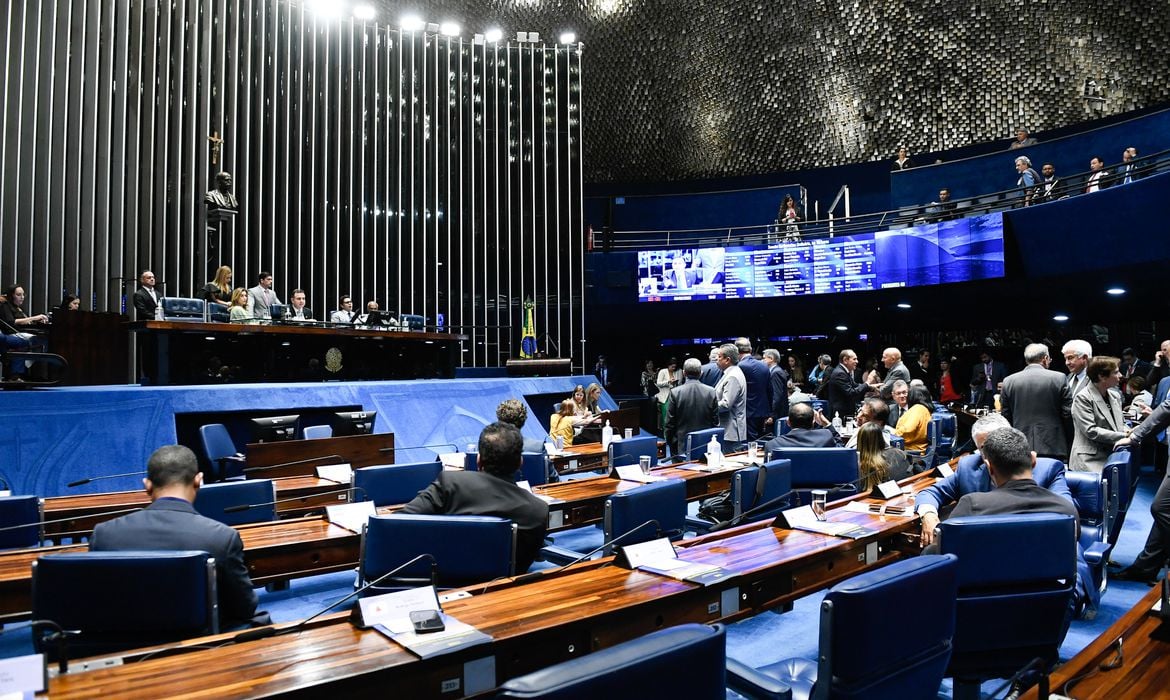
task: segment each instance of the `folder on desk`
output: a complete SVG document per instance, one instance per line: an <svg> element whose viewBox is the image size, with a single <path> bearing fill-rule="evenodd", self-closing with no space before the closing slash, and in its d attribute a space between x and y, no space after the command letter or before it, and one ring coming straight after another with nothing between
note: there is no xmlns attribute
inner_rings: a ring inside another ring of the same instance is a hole
<svg viewBox="0 0 1170 700"><path fill-rule="evenodd" d="M445 629L439 632L419 634L410 627L405 626L395 627L391 625L380 624L374 625L374 629L388 637L422 659L426 659L491 642L493 638L489 635L444 613L439 613L443 621Z"/></svg>

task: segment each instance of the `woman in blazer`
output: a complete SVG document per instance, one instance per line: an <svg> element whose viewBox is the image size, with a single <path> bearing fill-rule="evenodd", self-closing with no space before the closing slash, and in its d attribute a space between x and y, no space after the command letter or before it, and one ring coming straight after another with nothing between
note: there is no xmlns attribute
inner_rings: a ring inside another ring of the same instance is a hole
<svg viewBox="0 0 1170 700"><path fill-rule="evenodd" d="M1101 472L1117 441L1128 436L1131 431L1124 422L1119 397L1109 390L1118 387L1121 377L1118 358L1099 356L1092 359L1086 369L1086 378L1092 383L1074 396L1072 404L1072 418L1075 432L1069 466L1071 470Z"/></svg>

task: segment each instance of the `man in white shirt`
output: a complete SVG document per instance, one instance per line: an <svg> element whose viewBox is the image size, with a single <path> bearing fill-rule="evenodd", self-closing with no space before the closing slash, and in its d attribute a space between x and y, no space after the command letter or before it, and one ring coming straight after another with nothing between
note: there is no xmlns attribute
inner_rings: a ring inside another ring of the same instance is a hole
<svg viewBox="0 0 1170 700"><path fill-rule="evenodd" d="M270 306L283 304L272 290L273 282L273 277L270 272L264 271L259 274L257 286L248 289L248 306L254 318L270 320Z"/></svg>
<svg viewBox="0 0 1170 700"><path fill-rule="evenodd" d="M1085 193L1091 193L1096 192L1109 185L1106 179L1109 174L1103 167L1103 162L1100 158L1095 156L1090 160L1090 167L1091 173L1086 182Z"/></svg>
<svg viewBox="0 0 1170 700"><path fill-rule="evenodd" d="M348 295L342 295L339 300L339 310L333 311L330 317L330 322L336 324L353 324L357 316L353 311L353 303L352 298Z"/></svg>

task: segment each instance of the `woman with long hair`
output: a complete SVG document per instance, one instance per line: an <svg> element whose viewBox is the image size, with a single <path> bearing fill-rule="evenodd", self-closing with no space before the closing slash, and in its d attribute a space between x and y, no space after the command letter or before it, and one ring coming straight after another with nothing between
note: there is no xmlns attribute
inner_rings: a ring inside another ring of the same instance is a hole
<svg viewBox="0 0 1170 700"><path fill-rule="evenodd" d="M574 437L574 422L575 404L572 399L566 399L561 402L560 409L557 413L553 414L550 421L550 435L555 438L558 437L562 438L562 446L568 446L572 445Z"/></svg>
<svg viewBox="0 0 1170 700"><path fill-rule="evenodd" d="M909 389L906 409L898 419L895 432L905 439L905 450L924 451L928 448L927 432L933 411L933 401L928 390L922 386L914 386Z"/></svg>
<svg viewBox="0 0 1170 700"><path fill-rule="evenodd" d="M233 290L231 286L232 276L232 269L225 265L218 268L214 279L206 284L201 291L201 297L209 302L214 302L222 304L229 304L233 295Z"/></svg>
<svg viewBox="0 0 1170 700"><path fill-rule="evenodd" d="M964 397L955 390L953 376L951 372L952 363L950 358L944 357L940 360L939 366L940 372L938 381L939 399L941 403L946 404L962 400Z"/></svg>
<svg viewBox="0 0 1170 700"><path fill-rule="evenodd" d="M881 424L875 421L864 423L858 432L857 448L859 453L860 475L863 481L864 490L872 490L876 485L892 479L896 481L911 475L910 465L902 451L888 446Z"/></svg>
<svg viewBox="0 0 1170 700"><path fill-rule="evenodd" d="M231 296L229 319L231 323L240 323L249 324L255 320L247 310L248 294L245 288L241 287L235 289Z"/></svg>
<svg viewBox="0 0 1170 700"><path fill-rule="evenodd" d="M806 378L801 362L797 356L790 354L787 358L787 366L790 384L796 388L800 388L804 385Z"/></svg>

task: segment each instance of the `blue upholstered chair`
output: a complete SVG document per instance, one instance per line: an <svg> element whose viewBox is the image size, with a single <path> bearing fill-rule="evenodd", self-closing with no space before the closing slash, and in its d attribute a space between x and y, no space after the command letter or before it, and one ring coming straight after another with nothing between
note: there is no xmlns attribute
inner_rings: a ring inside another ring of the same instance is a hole
<svg viewBox="0 0 1170 700"><path fill-rule="evenodd" d="M43 500L34 495L0 497L0 549L22 548L39 546L43 540L42 514L43 508Z"/></svg>
<svg viewBox="0 0 1170 700"><path fill-rule="evenodd" d="M169 321L183 320L188 321L203 321L206 303L203 299L172 297L164 297L161 301L163 319Z"/></svg>
<svg viewBox="0 0 1170 700"><path fill-rule="evenodd" d="M69 552L42 556L32 566L32 614L34 618L52 620L67 630L79 630L79 635L68 634L68 654L74 658L163 643L218 632L216 580L213 558L203 551L104 551L100 552ZM33 639L35 648L54 657L58 648L37 633Z"/></svg>
<svg viewBox="0 0 1170 700"><path fill-rule="evenodd" d="M759 467L747 467L737 470L733 475L730 493L733 508L732 517L736 518L758 506L778 498L791 491L791 460L773 460ZM777 505L761 510L741 522L752 522L775 517L777 513L789 505L785 500ZM697 532L705 532L713 523L699 518L688 517L686 521L688 529ZM794 496L788 500L796 500Z"/></svg>
<svg viewBox="0 0 1170 700"><path fill-rule="evenodd" d="M680 479L670 479L644 485L609 496L604 507L603 531L600 536L590 538L576 550L570 549L553 544L542 548L542 554L546 560L558 564L565 564L615 538L637 530L618 545L633 544L665 536L675 539L681 537L686 527L686 483ZM613 546L605 548L600 556L607 556L613 553ZM657 520L657 528L650 526L640 527L650 520Z"/></svg>
<svg viewBox="0 0 1170 700"><path fill-rule="evenodd" d="M722 700L725 696L725 629L720 623L712 626L691 623L659 630L642 637L591 653L508 681L501 686L496 697L553 700L582 700L588 698L686 698L690 700Z"/></svg>
<svg viewBox="0 0 1170 700"><path fill-rule="evenodd" d="M208 315L210 320L214 322L219 322L226 323L230 322L230 307L225 304L217 302L210 302L208 305Z"/></svg>
<svg viewBox="0 0 1170 700"><path fill-rule="evenodd" d="M424 553L434 556L434 570L437 586L452 587L486 582L496 578L514 575L517 526L510 520L491 516L392 514L370 517L362 534L359 570L359 586L368 583ZM432 567L430 562L423 561L370 589L365 595L373 595L395 589L430 584Z"/></svg>
<svg viewBox="0 0 1170 700"><path fill-rule="evenodd" d="M937 696L951 652L952 638L954 634L958 564L955 556L927 555L905 560L851 578L831 588L820 605L819 660L789 659L756 670L729 658L728 663L728 685L750 697L779 699L886 698L934 700ZM911 632L892 643L890 614L895 614L913 600L914 620Z"/></svg>
<svg viewBox="0 0 1170 700"><path fill-rule="evenodd" d="M953 654L946 675L954 677L954 698L979 698L979 683L986 678L1008 678L1038 657L1045 661L1044 674L1055 662L1071 618L1077 566L1076 522L1072 515L1046 513L953 517L939 524L940 552L958 556L958 596Z"/></svg>
<svg viewBox="0 0 1170 700"><path fill-rule="evenodd" d="M241 524L272 521L276 519L276 490L275 483L269 479L256 479L208 484L198 490L193 507L203 516L232 526ZM240 506L250 506L242 510L234 510Z"/></svg>
<svg viewBox="0 0 1170 700"><path fill-rule="evenodd" d="M1126 518L1129 506L1133 498L1136 475L1135 458L1129 450L1122 450L1111 454L1104 467L1102 475L1108 482L1107 494L1110 501L1110 509L1113 515L1107 531L1106 541L1112 545L1116 545Z"/></svg>
<svg viewBox="0 0 1170 700"><path fill-rule="evenodd" d="M638 464L640 457L647 456L651 458L651 464L655 466L658 462L658 449L657 444L658 438L654 436L636 436L631 438L611 442L608 449L608 463L611 467Z"/></svg>
<svg viewBox="0 0 1170 700"><path fill-rule="evenodd" d="M522 464L519 474L520 478L528 482L529 486L536 486L548 483L548 463L547 456L542 452L526 452L522 454Z"/></svg>
<svg viewBox="0 0 1170 700"><path fill-rule="evenodd" d="M957 420L955 414L947 412L935 412L932 416L932 423L936 426L935 449L936 462L950 460L954 455L955 443L957 436Z"/></svg>
<svg viewBox="0 0 1170 700"><path fill-rule="evenodd" d="M439 461L363 467L354 470L351 479L351 486L359 490L353 494L355 501L372 500L376 506L395 505L409 502L437 478L443 467Z"/></svg>
<svg viewBox="0 0 1170 700"><path fill-rule="evenodd" d="M770 460L783 459L791 460L792 488L800 490L800 499L803 504L809 501L809 489L825 489L830 491L829 499L833 500L851 496L856 494L859 475L859 460L857 450L843 447L809 448L793 448L787 447L774 450L769 456Z"/></svg>
<svg viewBox="0 0 1170 700"><path fill-rule="evenodd" d="M402 314L399 321L399 326L400 330L421 331L425 329L425 317L417 314Z"/></svg>
<svg viewBox="0 0 1170 700"><path fill-rule="evenodd" d="M332 437L333 433L332 427L325 425L314 425L312 426L307 426L303 429L304 439L320 439Z"/></svg>
<svg viewBox="0 0 1170 700"><path fill-rule="evenodd" d="M712 437L715 437L721 446L721 451L725 451L724 438L724 429L720 427L714 427L689 433L686 438L686 450L685 455L687 461L692 461L700 459L706 452L707 447Z"/></svg>
<svg viewBox="0 0 1170 700"><path fill-rule="evenodd" d="M774 421L773 436L778 437L788 433L791 429L786 416Z"/></svg>
<svg viewBox="0 0 1170 700"><path fill-rule="evenodd" d="M199 427L199 431L205 458L209 463L212 472L209 476L211 481L219 481L232 477L243 475L244 457L237 450L226 427L221 424L208 424Z"/></svg>
<svg viewBox="0 0 1170 700"><path fill-rule="evenodd" d="M1080 522L1079 542L1092 584L1097 592L1097 597L1105 592L1107 585L1106 565L1112 546L1106 539L1113 518L1112 505L1108 492L1110 482L1097 472L1067 471L1065 478L1078 511Z"/></svg>

